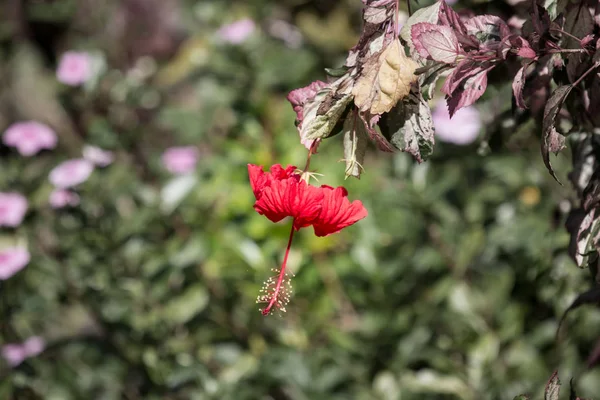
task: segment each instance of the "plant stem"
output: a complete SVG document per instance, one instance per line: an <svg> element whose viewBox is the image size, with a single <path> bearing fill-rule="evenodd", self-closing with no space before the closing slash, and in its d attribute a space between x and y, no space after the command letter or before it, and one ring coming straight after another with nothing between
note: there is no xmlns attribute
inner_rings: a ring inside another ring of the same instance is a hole
<svg viewBox="0 0 600 400"><path fill-rule="evenodd" d="M564 35L568 36L573 39L581 43L581 39L561 29L555 28L550 28L549 30L551 31L558 32Z"/></svg>
<svg viewBox="0 0 600 400"><path fill-rule="evenodd" d="M600 66L600 61L598 61L595 63L575 81L572 85L574 87L578 85L587 75Z"/></svg>
<svg viewBox="0 0 600 400"><path fill-rule="evenodd" d="M320 141L320 139L315 139L312 144L308 152L308 153L305 165L303 171L307 171L309 168L310 164L310 160L314 150L316 150L317 147Z"/></svg>
<svg viewBox="0 0 600 400"><path fill-rule="evenodd" d="M551 54L560 53L581 53L588 52L584 49L559 49L555 50L550 50L547 52Z"/></svg>

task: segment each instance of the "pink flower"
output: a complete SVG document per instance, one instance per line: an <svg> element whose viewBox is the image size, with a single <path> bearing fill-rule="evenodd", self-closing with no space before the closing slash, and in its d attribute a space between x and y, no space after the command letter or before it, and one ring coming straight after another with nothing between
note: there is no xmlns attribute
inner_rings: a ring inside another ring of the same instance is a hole
<svg viewBox="0 0 600 400"><path fill-rule="evenodd" d="M56 146L57 140L56 134L51 128L44 124L33 121L26 121L24 122L18 122L10 125L3 135L3 143L7 146L16 148L21 155L26 156L31 156L36 154L43 149L52 149Z"/></svg>
<svg viewBox="0 0 600 400"><path fill-rule="evenodd" d="M21 247L13 247L0 250L0 280L6 280L24 268L30 262L30 256L29 251Z"/></svg>
<svg viewBox="0 0 600 400"><path fill-rule="evenodd" d="M227 42L233 44L239 44L245 41L252 34L255 29L255 24L253 20L245 18L223 26L217 31L217 35L222 39Z"/></svg>
<svg viewBox="0 0 600 400"><path fill-rule="evenodd" d="M198 159L198 150L192 146L186 146L182 147L171 147L164 152L162 156L162 162L165 168L170 172L174 174L184 174L192 172L195 170Z"/></svg>
<svg viewBox="0 0 600 400"><path fill-rule="evenodd" d="M451 119L447 107L446 101L438 101L432 113L435 130L436 135L443 141L459 145L466 145L472 143L478 136L482 125L479 112L475 107L470 106L459 109Z"/></svg>
<svg viewBox="0 0 600 400"><path fill-rule="evenodd" d="M49 175L49 180L56 188L63 189L69 188L80 184L84 182L88 179L94 168L93 164L89 161L84 159L71 159L63 162L54 168Z"/></svg>
<svg viewBox="0 0 600 400"><path fill-rule="evenodd" d="M18 344L7 344L1 347L1 352L3 357L11 367L17 366L25 360L26 356L24 351L22 345Z"/></svg>
<svg viewBox="0 0 600 400"><path fill-rule="evenodd" d="M77 86L87 81L92 76L92 60L88 53L84 52L68 51L62 55L61 59L60 59L56 74L58 80L66 85Z"/></svg>
<svg viewBox="0 0 600 400"><path fill-rule="evenodd" d="M290 48L295 49L301 46L303 41L303 37L299 29L295 26L283 20L277 19L269 23L268 30L272 36L281 40Z"/></svg>
<svg viewBox="0 0 600 400"><path fill-rule="evenodd" d="M28 207L28 203L26 198L20 194L13 192L4 193L0 192L0 226L16 227L21 223Z"/></svg>
<svg viewBox="0 0 600 400"><path fill-rule="evenodd" d="M113 153L109 151L102 150L101 148L94 146L86 145L83 149L83 158L89 161L95 165L99 167L105 167L109 165L113 162L114 158Z"/></svg>
<svg viewBox="0 0 600 400"><path fill-rule="evenodd" d="M79 196L75 193L68 190L62 189L56 189L49 195L49 202L52 208L58 209L63 208L69 206L73 207L78 205L80 202Z"/></svg>
<svg viewBox="0 0 600 400"><path fill-rule="evenodd" d="M10 366L15 367L22 363L27 358L35 356L39 354L44 350L46 345L44 339L38 336L34 336L29 338L21 344L12 343L4 345L1 350L2 355Z"/></svg>

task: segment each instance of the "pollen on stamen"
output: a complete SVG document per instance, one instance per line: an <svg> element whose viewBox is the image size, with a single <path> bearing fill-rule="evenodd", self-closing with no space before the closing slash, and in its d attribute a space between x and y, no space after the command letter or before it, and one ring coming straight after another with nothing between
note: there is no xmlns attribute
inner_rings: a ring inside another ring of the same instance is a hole
<svg viewBox="0 0 600 400"><path fill-rule="evenodd" d="M258 310L265 315L273 315L276 309L280 312L286 312L286 307L290 300L292 292L292 286L291 282L292 274L286 273L283 278L278 291L277 286L278 275L269 277L263 284L257 297L256 302L258 304L270 304L275 296L272 308L265 314L265 307ZM273 272L278 273L278 269L272 269Z"/></svg>

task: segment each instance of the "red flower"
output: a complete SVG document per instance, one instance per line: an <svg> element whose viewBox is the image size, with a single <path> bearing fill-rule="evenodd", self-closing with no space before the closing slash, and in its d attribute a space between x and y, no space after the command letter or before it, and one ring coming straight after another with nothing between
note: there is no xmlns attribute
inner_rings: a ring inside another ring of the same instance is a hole
<svg viewBox="0 0 600 400"><path fill-rule="evenodd" d="M254 208L259 214L264 215L273 222L277 222L288 216L293 217L293 227L297 230L303 227L309 226L320 216L324 194L319 188L312 186L301 180L299 175L293 175L288 178L280 180L273 180L269 186L264 188L259 199L255 203Z"/></svg>
<svg viewBox="0 0 600 400"><path fill-rule="evenodd" d="M263 189L271 184L275 180L279 180L286 179L294 173L297 168L294 166L287 166L284 170L280 164L273 165L270 170L270 172L265 173L261 166L250 164L248 164L248 169L251 185L255 196L257 200L260 198Z"/></svg>
<svg viewBox="0 0 600 400"><path fill-rule="evenodd" d="M342 187L333 188L325 185L318 187L313 186L304 181L300 174L294 172L297 167L289 166L284 169L280 164L272 165L270 172L266 172L259 166L248 164L248 168L251 185L256 198L254 208L259 214L264 215L273 222L278 222L288 216L293 218L293 224L285 255L284 260L277 276L268 279L257 300L258 303L267 303L266 307L261 310L264 316L270 313L274 307L284 311L289 298L290 278L286 272L286 265L293 237L294 231L312 225L317 236L325 236L335 233L367 216L367 211L358 199L351 203L347 198L347 190Z"/></svg>
<svg viewBox="0 0 600 400"><path fill-rule="evenodd" d="M320 189L308 184L302 180L299 174L294 173L296 166L289 166L284 169L278 164L272 166L269 172L265 173L260 166L249 164L248 167L251 185L257 200L254 207L259 214L264 215L273 222L278 222L288 216L293 218L293 227L297 230L310 225L319 216L324 195Z"/></svg>
<svg viewBox="0 0 600 400"><path fill-rule="evenodd" d="M324 195L321 212L317 220L313 223L314 231L316 236L326 236L337 232L346 227L351 225L364 218L368 215L367 211L360 200L356 200L351 203L347 198L348 192L344 187L333 188L322 184L321 189Z"/></svg>

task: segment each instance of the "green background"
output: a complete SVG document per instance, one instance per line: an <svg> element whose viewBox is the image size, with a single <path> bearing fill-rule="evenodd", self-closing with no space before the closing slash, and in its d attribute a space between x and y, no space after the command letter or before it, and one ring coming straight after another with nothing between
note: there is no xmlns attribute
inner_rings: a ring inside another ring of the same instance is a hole
<svg viewBox="0 0 600 400"><path fill-rule="evenodd" d="M478 105L485 123L481 136L491 140L462 147L439 143L429 161L418 166L408 155L368 151L363 177L345 180L341 136L326 140L310 163L324 184L346 186L352 199L361 199L370 213L366 219L336 235L317 239L309 229L296 235L289 260L295 292L285 314L263 318L255 301L262 283L281 262L291 221L274 224L254 212L246 164L304 164L306 154L294 125L295 114L285 98L288 91L324 77L323 67L339 67L360 33L360 1L342 1L105 1L26 1L17 15L12 2L0 6L0 129L17 120L32 119L50 124L59 134L59 148L27 159L6 148L0 149L0 191L18 190L29 198L31 208L19 229L0 231L2 244L26 239L33 258L29 266L0 285L0 342L18 342L37 334L47 339L47 350L12 370L0 362L0 398L29 399L508 399L524 392L541 399L545 382L557 368L564 383L574 376L580 395L591 397L600 393L600 372L585 370L585 361L598 336L600 313L586 308L572 313L555 341L558 318L578 293L587 290L587 271L578 270L567 254L566 210L574 195L568 183L562 188L546 172L539 153L539 125L533 120L517 131L504 122L511 115L510 78L506 71L497 71ZM61 161L79 156L84 142L116 152L114 164L97 171L79 189L81 206L55 211L48 204L48 171ZM71 89L56 82L54 74L60 54L69 49L89 50L103 69L99 79ZM201 153L195 177L172 177L161 165L160 154L173 145L196 145ZM219 41L215 32L221 25L247 16L257 21L257 31L239 47ZM275 18L294 23L304 39L299 48L291 48L268 32ZM509 13L508 4L476 2L476 12ZM570 164L567 150L553 161L563 183Z"/></svg>

